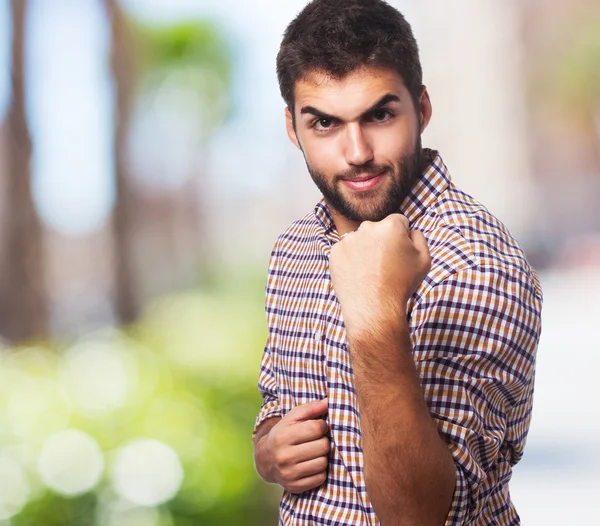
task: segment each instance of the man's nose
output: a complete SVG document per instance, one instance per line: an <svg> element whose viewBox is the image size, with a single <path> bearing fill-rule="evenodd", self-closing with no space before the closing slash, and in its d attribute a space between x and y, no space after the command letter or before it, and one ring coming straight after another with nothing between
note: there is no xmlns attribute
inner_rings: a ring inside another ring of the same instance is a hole
<svg viewBox="0 0 600 526"><path fill-rule="evenodd" d="M347 126L346 137L346 161L349 165L360 166L365 164L373 160L373 151L367 137L359 124L352 124Z"/></svg>

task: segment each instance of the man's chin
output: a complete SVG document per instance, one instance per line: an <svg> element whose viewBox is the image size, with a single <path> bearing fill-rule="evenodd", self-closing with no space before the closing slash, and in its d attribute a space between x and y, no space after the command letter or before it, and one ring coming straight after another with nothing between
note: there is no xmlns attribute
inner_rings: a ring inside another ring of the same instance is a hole
<svg viewBox="0 0 600 526"><path fill-rule="evenodd" d="M388 207L378 206L363 206L347 203L343 210L339 210L340 213L350 220L358 222L369 221L375 222L380 221L392 213L397 212L397 210L392 210Z"/></svg>

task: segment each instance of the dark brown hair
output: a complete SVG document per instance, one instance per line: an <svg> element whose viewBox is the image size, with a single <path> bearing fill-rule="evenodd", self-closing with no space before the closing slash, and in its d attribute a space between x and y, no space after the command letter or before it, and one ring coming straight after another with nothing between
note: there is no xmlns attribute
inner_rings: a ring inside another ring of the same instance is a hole
<svg viewBox="0 0 600 526"><path fill-rule="evenodd" d="M322 72L339 79L362 67L376 67L394 70L401 76L416 105L419 98L422 86L422 71L417 44L410 25L400 12L382 0L313 0L302 10L286 29L277 58L277 73L282 97L292 112L294 105L294 86L297 81L306 78L313 72Z"/></svg>

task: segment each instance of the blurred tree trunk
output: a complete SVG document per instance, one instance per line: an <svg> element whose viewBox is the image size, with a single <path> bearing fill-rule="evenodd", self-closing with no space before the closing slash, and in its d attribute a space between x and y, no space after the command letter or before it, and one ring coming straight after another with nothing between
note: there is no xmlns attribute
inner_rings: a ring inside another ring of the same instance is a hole
<svg viewBox="0 0 600 526"><path fill-rule="evenodd" d="M11 0L12 38L11 66L12 98L7 118L8 144L7 172L8 176L7 193L7 240L5 248L5 265L2 273L4 297L4 314L0 319L0 332L11 341L23 341L46 337L48 329L47 302L44 274L44 254L42 226L36 212L31 191L31 173L30 164L32 145L27 123L25 104L24 58L25 52L25 23L28 4L27 0Z"/></svg>
<svg viewBox="0 0 600 526"><path fill-rule="evenodd" d="M115 102L114 121L114 146L116 197L113 218L113 228L115 271L115 305L117 317L121 323L131 323L137 319L139 311L133 260L133 217L135 202L133 191L128 177L126 147L135 83L134 47L125 15L116 0L102 0L111 29L111 67L114 85Z"/></svg>

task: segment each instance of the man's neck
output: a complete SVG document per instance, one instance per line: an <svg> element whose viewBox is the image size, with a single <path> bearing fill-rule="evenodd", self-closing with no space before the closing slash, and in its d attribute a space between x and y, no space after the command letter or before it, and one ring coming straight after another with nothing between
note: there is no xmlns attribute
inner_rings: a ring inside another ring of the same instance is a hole
<svg viewBox="0 0 600 526"><path fill-rule="evenodd" d="M333 220L334 224L339 236L341 237L347 233L355 230L359 227L360 223L349 219L342 215L338 212L331 206L327 205Z"/></svg>

